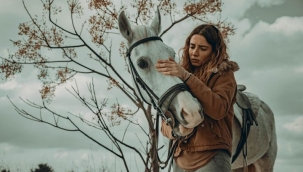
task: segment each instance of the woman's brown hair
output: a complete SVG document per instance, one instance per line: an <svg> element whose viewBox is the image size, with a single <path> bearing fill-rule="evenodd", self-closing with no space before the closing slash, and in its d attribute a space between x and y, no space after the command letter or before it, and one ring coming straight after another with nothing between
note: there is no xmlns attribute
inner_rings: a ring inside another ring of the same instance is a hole
<svg viewBox="0 0 303 172"><path fill-rule="evenodd" d="M217 65L221 63L225 60L228 60L229 57L227 53L227 48L223 38L220 32L214 25L207 24L203 24L198 26L190 33L185 42L185 46L180 50L183 50L181 61L182 66L188 71L192 73L203 81L206 82L210 76L212 72L212 70L218 67ZM212 52L209 58L203 63L201 67L193 67L190 61L189 51L190 41L193 35L194 35L198 34L204 36L206 40L212 47Z"/></svg>

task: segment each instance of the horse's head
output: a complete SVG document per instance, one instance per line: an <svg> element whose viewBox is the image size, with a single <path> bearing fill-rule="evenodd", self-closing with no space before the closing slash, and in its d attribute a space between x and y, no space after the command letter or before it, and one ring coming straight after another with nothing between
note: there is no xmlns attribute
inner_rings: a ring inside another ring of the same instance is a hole
<svg viewBox="0 0 303 172"><path fill-rule="evenodd" d="M166 76L158 72L155 68L157 61L161 59L168 59L169 56L174 58L175 54L174 50L170 47L164 44L158 36L160 32L160 15L158 11L150 26L137 26L131 27L129 22L123 11L119 14L119 29L122 35L127 40L128 48L129 46L128 55L130 68L134 79L134 84L136 92L146 102L150 104L154 98L157 100L156 105L157 103L163 112L172 112L167 114L174 114L174 120L173 129L177 135L181 135L178 128L179 123L188 128L193 128L204 120L202 107L198 101L191 94L187 89L185 84L177 77Z"/></svg>

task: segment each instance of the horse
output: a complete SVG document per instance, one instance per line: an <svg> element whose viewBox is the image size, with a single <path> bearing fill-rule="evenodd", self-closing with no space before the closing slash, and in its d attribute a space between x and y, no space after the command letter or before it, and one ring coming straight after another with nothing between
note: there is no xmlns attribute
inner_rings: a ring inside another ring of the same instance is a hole
<svg viewBox="0 0 303 172"><path fill-rule="evenodd" d="M154 67L158 59L165 59L175 56L174 50L170 47L162 42L158 35L161 29L161 17L158 10L150 26L141 25L131 26L123 10L118 17L119 30L122 36L126 39L128 48L129 66L133 78L133 82L136 93L148 104L152 104L162 113L168 110L172 110L173 118L163 117L169 122L174 121L175 123L171 125L174 133L180 136L178 124L189 128L193 128L201 123L204 119L203 108L199 102L189 92L184 84L178 77L166 76L159 73ZM258 126L251 126L245 147L248 153L246 157L238 156L232 164L232 168L234 172L238 172L242 170L247 166L249 171L267 172L272 172L277 152L277 144L274 119L274 115L268 105L258 98L255 94L244 92L244 93L252 103L252 108L258 119ZM235 112L235 116L233 124L233 145L232 150L234 155L241 136L241 128L244 124L241 118L243 111L236 103L234 106Z"/></svg>

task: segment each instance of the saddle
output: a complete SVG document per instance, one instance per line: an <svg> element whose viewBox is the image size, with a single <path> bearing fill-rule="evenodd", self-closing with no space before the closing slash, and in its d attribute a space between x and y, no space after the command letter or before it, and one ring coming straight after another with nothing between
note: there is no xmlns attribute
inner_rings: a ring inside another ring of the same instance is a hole
<svg viewBox="0 0 303 172"><path fill-rule="evenodd" d="M240 153L243 148L243 150L243 155L245 158L247 155L247 150L244 150L244 146L247 140L251 126L255 123L256 126L258 126L258 123L256 119L258 114L258 112L260 105L260 101L258 97L257 96L250 93L244 92L247 88L243 85L237 85L236 102L238 106L242 111L242 113L235 113L235 118L237 118L241 126L241 136L235 153L232 158L232 163L234 162ZM237 110L235 107L235 111Z"/></svg>

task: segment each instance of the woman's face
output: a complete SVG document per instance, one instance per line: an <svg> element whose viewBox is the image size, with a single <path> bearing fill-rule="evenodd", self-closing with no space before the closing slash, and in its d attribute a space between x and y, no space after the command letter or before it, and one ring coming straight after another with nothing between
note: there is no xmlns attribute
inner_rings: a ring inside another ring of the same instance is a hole
<svg viewBox="0 0 303 172"><path fill-rule="evenodd" d="M189 50L189 54L191 63L194 67L200 67L206 60L211 55L212 51L212 46L206 41L205 37L201 35L196 34L192 36L190 40Z"/></svg>

